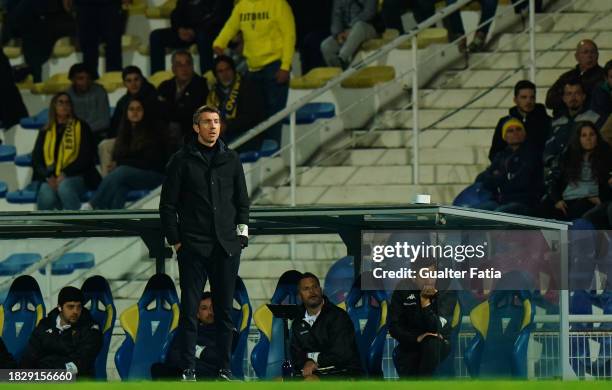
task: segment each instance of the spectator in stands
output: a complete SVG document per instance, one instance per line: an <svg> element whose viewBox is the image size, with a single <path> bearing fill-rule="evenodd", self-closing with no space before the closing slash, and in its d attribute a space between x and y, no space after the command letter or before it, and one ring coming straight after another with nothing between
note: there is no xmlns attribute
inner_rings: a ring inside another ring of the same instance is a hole
<svg viewBox="0 0 612 390"><path fill-rule="evenodd" d="M34 176L45 180L40 187L37 198L37 210L78 210L81 206L80 198L88 189L95 189L101 180L95 166L94 137L88 124L75 116L71 99L67 93L63 92L52 97L49 109L49 122L39 133L32 154L32 160Z"/></svg>
<svg viewBox="0 0 612 390"><path fill-rule="evenodd" d="M419 258L414 262L418 267L416 278L403 280L396 287L392 295L388 321L390 334L399 342L397 358L397 370L400 378L432 377L439 363L447 357L451 349L450 340L450 335L452 328L452 319L457 300L456 293L443 288L435 278L423 278L418 271L425 268L435 272L437 266L434 260Z"/></svg>
<svg viewBox="0 0 612 390"><path fill-rule="evenodd" d="M198 1L188 0L178 0L177 5L171 14L171 27L158 29L151 32L150 38L151 74L165 69L165 56L167 48L177 49L186 48L195 43L198 48L201 75L203 75L213 67L213 57L212 44L230 15L232 8L232 1L222 0L202 0Z"/></svg>
<svg viewBox="0 0 612 390"><path fill-rule="evenodd" d="M83 307L84 297L80 289L68 285L60 290L58 298L58 305L42 320L38 323L31 336L27 347L20 363L21 368L38 369L64 369L78 377L93 377L95 360L102 346L102 333L87 309Z"/></svg>
<svg viewBox="0 0 612 390"><path fill-rule="evenodd" d="M551 122L551 118L549 117L543 104L536 103L536 85L527 80L520 80L514 87L514 100L515 106L509 109L509 116L519 119L524 125L526 132L526 143L530 145L538 156L542 156L545 144L550 132ZM492 162L496 154L502 151L506 148L507 144L502 138L502 127L508 117L502 117L498 122L493 136L492 143L489 153L489 160Z"/></svg>
<svg viewBox="0 0 612 390"><path fill-rule="evenodd" d="M303 317L295 318L291 327L291 342L290 349L292 363L295 371L306 380L315 380L322 377L358 377L362 375L362 368L356 341L355 332L352 321L346 312L333 304L323 295L319 280L313 273L305 272L298 282L298 294L302 302L302 309Z"/></svg>
<svg viewBox="0 0 612 390"><path fill-rule="evenodd" d="M333 5L332 18L330 30L332 35L328 37L321 43L321 51L324 59L328 66L347 68L350 64L353 57L363 42L376 37L377 33L376 29L374 25L377 12L377 0L334 0Z"/></svg>
<svg viewBox="0 0 612 390"><path fill-rule="evenodd" d="M507 145L504 150L496 154L490 166L477 177L476 181L482 183L483 187L493 194L493 199L482 203L473 207L480 209L526 215L533 214L542 194L542 172L541 155L535 152L532 146L526 143L526 133L525 126L519 119L509 116L505 120L501 126L502 139Z"/></svg>
<svg viewBox="0 0 612 390"><path fill-rule="evenodd" d="M216 80L215 87L208 93L207 106L218 107L223 121L222 138L228 144L256 125L264 119L262 114L263 110L262 103L251 80L243 78L236 70L235 63L231 57L223 55L217 57L214 62L214 73ZM259 150L259 145L254 141L242 146L236 151Z"/></svg>
<svg viewBox="0 0 612 390"><path fill-rule="evenodd" d="M591 110L599 114L605 122L601 129L601 133L605 140L609 143L612 141L612 66L612 59L605 64L604 69L606 80L596 87L593 93L591 104Z"/></svg>
<svg viewBox="0 0 612 390"><path fill-rule="evenodd" d="M219 378L227 381L233 378L230 368L233 323L231 318L234 289L239 266L241 250L248 245L249 199L243 169L237 154L218 139L220 131L220 114L216 108L201 106L193 115L193 131L198 135L196 140L183 146L181 150L173 155L167 167L167 175L162 188L159 206L162 228L167 241L177 251L181 292L181 312L179 327L184 339L181 346L181 366L184 380L195 381L195 359L194 352L197 339L197 325L196 314L202 289L209 277L217 325L216 332Z"/></svg>
<svg viewBox="0 0 612 390"><path fill-rule="evenodd" d="M34 82L42 82L42 65L50 58L55 44L58 39L63 37L74 36L76 31L75 21L72 16L62 5L61 0L19 0L15 5L10 17L7 21L10 29L15 30L22 39L22 46L25 66L32 75Z"/></svg>
<svg viewBox="0 0 612 390"><path fill-rule="evenodd" d="M294 19L291 9L285 0L245 0L237 3L230 17L213 44L215 53L219 55L223 54L230 40L241 31L243 39L243 54L247 61L248 69L247 78L254 82L261 93L264 104L266 117L270 117L285 108L288 96L290 70L296 43L296 36ZM279 120L275 125L268 129L267 138L277 140L280 146L282 125Z"/></svg>
<svg viewBox="0 0 612 390"><path fill-rule="evenodd" d="M563 103L564 87L568 80L572 80L577 79L581 81L587 100L590 98L591 94L596 87L604 81L606 76L603 69L598 63L598 48L594 41L588 39L580 41L576 48L575 57L577 64L575 68L562 74L559 78L547 92L546 103L546 107L552 110L555 118L564 108Z"/></svg>
<svg viewBox="0 0 612 390"><path fill-rule="evenodd" d="M114 147L113 160L109 174L104 177L96 193L89 203L84 204L82 209L124 209L128 192L132 190L150 190L160 186L163 181L164 160L164 145L159 133L157 123L147 111L150 107L145 106L144 101L134 97L128 105Z"/></svg>
<svg viewBox="0 0 612 390"><path fill-rule="evenodd" d="M610 153L610 147L603 139L592 122L579 122L576 130L572 135L569 147L560 160L559 169L552 172L548 181L547 192L550 199L554 205L552 216L558 219L567 220L572 220L583 217L594 222L604 220L604 225L608 225L607 206L612 197L612 192L610 188L612 184L612 157Z"/></svg>
<svg viewBox="0 0 612 390"><path fill-rule="evenodd" d="M16 368L17 364L17 363L12 355L8 350L4 342L0 336L0 369L5 369Z"/></svg>
<svg viewBox="0 0 612 390"><path fill-rule="evenodd" d="M93 82L93 74L85 64L78 63L71 66L69 73L69 78L72 83L67 92L71 98L74 108L74 114L88 124L94 134L96 144L106 137L110 123L110 109L108 96L104 88L100 85Z"/></svg>
<svg viewBox="0 0 612 390"><path fill-rule="evenodd" d="M329 36L330 32L332 9L332 1L328 0L312 0L308 1L298 0L288 0L295 17L296 31L296 47L300 54L301 70L301 74L305 74L314 68L325 66L325 62L322 56L320 47L323 40Z"/></svg>
<svg viewBox="0 0 612 390"><path fill-rule="evenodd" d="M197 333L197 340L195 349L196 365L196 378L217 378L217 367L216 334L212 296L211 292L204 292L200 299L197 315L198 324ZM166 378L173 379L180 378L181 374L181 352L180 339L181 335L177 333L170 345L165 363L155 363L151 368L152 379L162 379ZM237 333L234 328L234 347L236 340Z"/></svg>
<svg viewBox="0 0 612 390"><path fill-rule="evenodd" d="M159 108L163 119L168 125L168 133L166 137L168 141L168 150L169 154L173 153L183 144L185 139L190 139L193 135L193 124L192 120L193 112L205 101L208 94L208 88L205 79L194 73L193 58L189 52L182 50L178 50L172 56L172 69L174 77L161 83L158 88L159 100Z"/></svg>
<svg viewBox="0 0 612 390"><path fill-rule="evenodd" d="M117 103L111 119L108 139L102 140L98 146L98 153L100 161L101 173L103 177L107 175L109 171L109 166L113 160L113 150L117 133L122 119L125 115L128 104L132 99L136 98L142 101L149 116L159 116L157 105L158 98L157 91L153 85L147 81L138 67L131 65L125 68L122 72L123 83L126 88L126 94L121 97Z"/></svg>
<svg viewBox="0 0 612 390"><path fill-rule="evenodd" d="M601 124L601 117L593 111L589 110L586 104L586 94L582 83L577 79L570 79L565 81L563 88L563 101L565 106L560 115L554 118L551 124L551 135L545 145L543 159L545 171L545 180L549 181L549 175L552 170L558 169L559 157L565 153L568 143L576 129L576 123L584 121L589 121L595 123L597 129Z"/></svg>
<svg viewBox="0 0 612 390"><path fill-rule="evenodd" d="M83 62L88 69L90 69L94 78L98 78L98 68L99 44L105 44L105 63L106 71L120 71L122 67L122 52L121 39L124 27L124 20L122 4L128 5L133 0L63 0L66 9L70 10L74 7L78 29L79 44L83 54Z"/></svg>
<svg viewBox="0 0 612 390"><path fill-rule="evenodd" d="M0 95L0 126L8 129L14 125L19 123L20 119L28 116L28 112L23 100L20 92L16 85L9 60L1 49L0 51L0 91L3 91Z"/></svg>

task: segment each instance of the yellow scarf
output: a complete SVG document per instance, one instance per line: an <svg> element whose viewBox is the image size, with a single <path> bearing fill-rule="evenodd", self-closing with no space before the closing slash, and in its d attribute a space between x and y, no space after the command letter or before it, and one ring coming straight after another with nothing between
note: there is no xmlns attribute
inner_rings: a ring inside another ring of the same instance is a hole
<svg viewBox="0 0 612 390"><path fill-rule="evenodd" d="M226 119L235 119L237 112L237 101L239 93L239 89L241 84L241 77L238 73L229 94L225 102L221 102L216 88L212 90L209 94L207 98L207 105L211 106L216 107L221 111L222 118Z"/></svg>
<svg viewBox="0 0 612 390"><path fill-rule="evenodd" d="M70 120L66 126L60 141L60 145L58 149L58 156L55 156L57 137L57 126L54 122L46 132L43 151L45 164L48 168L55 164L54 172L56 176L60 176L64 168L74 162L79 155L81 143L82 130L80 121L76 120Z"/></svg>

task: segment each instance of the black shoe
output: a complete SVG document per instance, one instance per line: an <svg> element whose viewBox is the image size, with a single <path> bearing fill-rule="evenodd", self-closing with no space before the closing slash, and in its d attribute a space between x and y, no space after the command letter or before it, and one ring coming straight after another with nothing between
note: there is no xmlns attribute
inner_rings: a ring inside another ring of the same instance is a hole
<svg viewBox="0 0 612 390"><path fill-rule="evenodd" d="M195 370L193 369L184 369L182 375L182 381L187 382L195 382L196 380Z"/></svg>
<svg viewBox="0 0 612 390"><path fill-rule="evenodd" d="M220 369L218 373L218 380L223 381L239 381L239 379L235 378L232 373L231 370L227 369Z"/></svg>

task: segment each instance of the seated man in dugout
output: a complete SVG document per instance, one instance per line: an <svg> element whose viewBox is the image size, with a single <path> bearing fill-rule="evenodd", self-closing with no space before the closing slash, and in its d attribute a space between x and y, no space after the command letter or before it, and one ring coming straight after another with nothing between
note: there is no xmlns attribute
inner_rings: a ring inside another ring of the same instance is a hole
<svg viewBox="0 0 612 390"><path fill-rule="evenodd" d="M433 278L422 278L438 268L435 260L422 258L415 261L418 269L428 268L429 272L421 273L417 270L415 279L405 279L398 283L392 296L388 322L390 335L399 342L397 358L397 370L400 378L431 377L441 362L448 356L451 349L450 338L452 327L452 319L457 299L455 292L446 290L442 287L440 282Z"/></svg>
<svg viewBox="0 0 612 390"><path fill-rule="evenodd" d="M306 380L350 378L362 376L362 369L352 321L346 312L330 302L327 297L323 296L319 280L314 274L308 272L303 274L298 283L298 293L303 304L301 312L304 316L294 319L291 328L291 361L296 374Z"/></svg>

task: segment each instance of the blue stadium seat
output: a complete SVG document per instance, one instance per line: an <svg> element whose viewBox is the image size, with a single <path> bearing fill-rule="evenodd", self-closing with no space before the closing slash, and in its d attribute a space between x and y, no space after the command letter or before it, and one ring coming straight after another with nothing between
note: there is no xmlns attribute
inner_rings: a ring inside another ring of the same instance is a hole
<svg viewBox="0 0 612 390"><path fill-rule="evenodd" d="M237 303L240 309L233 309L233 323L238 332L238 338L234 348L231 363L231 368L233 375L240 379L244 379L244 369L243 367L249 332L252 316L252 310L247 290L242 279L237 277L234 295L234 299Z"/></svg>
<svg viewBox="0 0 612 390"><path fill-rule="evenodd" d="M36 253L16 253L9 256L4 260L0 264L0 276L4 276L15 275L22 273L26 268L39 261L41 258L40 254Z"/></svg>
<svg viewBox="0 0 612 390"><path fill-rule="evenodd" d="M258 378L263 379L267 379L276 378L281 376L281 365L284 359L284 335L283 320L273 317L272 313L266 305L262 305L255 312L253 316L254 322L260 333L260 338L258 342L254 347L251 354L251 363ZM275 304L298 304L297 289L297 283L302 275L299 271L291 270L286 272L280 277L270 303Z"/></svg>
<svg viewBox="0 0 612 390"><path fill-rule="evenodd" d="M371 378L383 378L382 363L382 355L385 344L387 332L387 316L388 304L386 300L386 293L383 291L369 291L361 290L361 279L358 277L347 296L345 302L338 305L346 310L353 323L355 331L357 344L363 368L367 376Z"/></svg>
<svg viewBox="0 0 612 390"><path fill-rule="evenodd" d="M136 380L151 379L150 367L155 362L159 361L160 356L165 359L162 352L168 341L173 335L178 325L179 317L179 301L173 281L165 274L157 274L150 278L139 301L125 310L120 316L120 323L125 332L125 339L115 354L115 363L119 374L122 380L132 379Z"/></svg>
<svg viewBox="0 0 612 390"><path fill-rule="evenodd" d="M32 182L24 188L20 190L7 192L6 197L6 202L14 204L21 204L36 203L38 189L40 186L40 182Z"/></svg>
<svg viewBox="0 0 612 390"><path fill-rule="evenodd" d="M332 118L335 116L335 106L333 103L325 102L317 102L313 103L309 103L304 106L297 111L296 116L296 125L306 124L310 124L314 122L319 119L323 119ZM288 124L290 123L289 116L283 120L283 123Z"/></svg>
<svg viewBox="0 0 612 390"><path fill-rule="evenodd" d="M51 275L66 275L71 273L78 269L87 269L92 268L95 264L95 258L93 253L85 252L64 253L60 258L52 262L51 271ZM46 274L46 268L44 267L39 270L42 275Z"/></svg>
<svg viewBox="0 0 612 390"><path fill-rule="evenodd" d="M279 149L279 145L277 141L272 139L265 139L262 143L259 153L260 157L268 157L272 155L278 151Z"/></svg>
<svg viewBox="0 0 612 390"><path fill-rule="evenodd" d="M16 154L16 147L12 145L10 145L0 144L0 162L3 162L14 161Z"/></svg>
<svg viewBox="0 0 612 390"><path fill-rule="evenodd" d="M98 324L103 336L103 342L102 347L95 361L95 379L107 380L107 359L111 338L116 317L116 311L110 287L106 279L101 276L97 275L86 279L81 288L84 296L84 305L90 312L94 320Z"/></svg>
<svg viewBox="0 0 612 390"><path fill-rule="evenodd" d="M469 372L472 377L510 377L527 378L527 352L530 334L534 326L535 308L527 291L494 291L488 299L476 306L470 313L471 322L476 331L476 335L467 345L464 354L464 360Z"/></svg>
<svg viewBox="0 0 612 390"><path fill-rule="evenodd" d="M16 166L25 167L31 167L32 165L32 153L29 153L25 154L17 155L14 160Z"/></svg>
<svg viewBox="0 0 612 390"><path fill-rule="evenodd" d="M240 155L239 155L241 163L250 163L255 162L259 159L260 155L259 152L255 151L248 151L246 152L240 153Z"/></svg>
<svg viewBox="0 0 612 390"><path fill-rule="evenodd" d="M22 275L15 279L11 286L4 302L0 307L0 334L9 352L13 355L16 360L20 359L24 351L32 332L41 319L42 320L46 314L44 302L39 286L35 279L28 275Z"/></svg>
<svg viewBox="0 0 612 390"><path fill-rule="evenodd" d="M453 201L453 206L464 207L473 207L479 204L492 199L492 195L490 191L486 190L480 182L477 182L465 188Z"/></svg>
<svg viewBox="0 0 612 390"><path fill-rule="evenodd" d="M324 293L329 299L331 303L337 305L346 300L346 298L354 283L354 260L353 256L346 256L336 261L332 266L331 266L326 275L324 281Z"/></svg>
<svg viewBox="0 0 612 390"><path fill-rule="evenodd" d="M8 187L6 183L2 181L0 181L0 198L4 198L8 191Z"/></svg>
<svg viewBox="0 0 612 390"><path fill-rule="evenodd" d="M47 123L48 119L48 109L44 109L34 116L29 117L21 119L20 124L24 129L33 129L37 130L43 127Z"/></svg>

